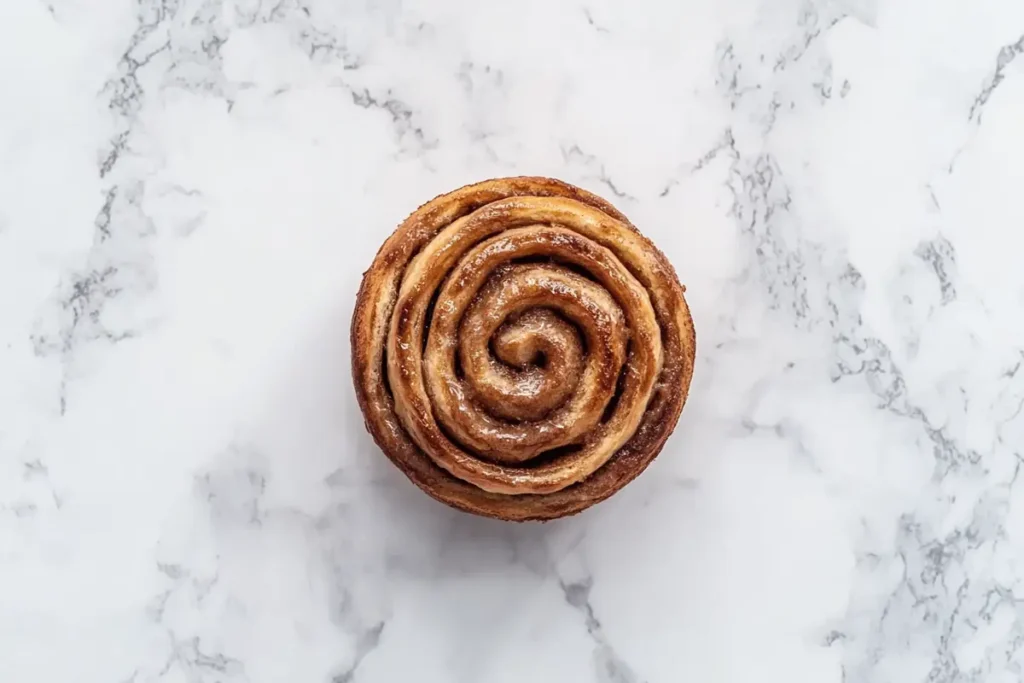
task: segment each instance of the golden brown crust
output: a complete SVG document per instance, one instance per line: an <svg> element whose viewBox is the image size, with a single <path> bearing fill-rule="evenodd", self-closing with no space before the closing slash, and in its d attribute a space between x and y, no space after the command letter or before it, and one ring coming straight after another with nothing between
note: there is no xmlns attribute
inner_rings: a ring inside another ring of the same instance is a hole
<svg viewBox="0 0 1024 683"><path fill-rule="evenodd" d="M415 484L437 500L472 513L508 520L545 520L576 513L612 495L639 474L654 458L675 426L686 399L694 364L695 334L681 286L670 263L620 212L598 196L555 179L523 177L488 180L438 197L412 213L384 243L362 281L351 325L352 367L357 397L368 429L378 446Z"/></svg>

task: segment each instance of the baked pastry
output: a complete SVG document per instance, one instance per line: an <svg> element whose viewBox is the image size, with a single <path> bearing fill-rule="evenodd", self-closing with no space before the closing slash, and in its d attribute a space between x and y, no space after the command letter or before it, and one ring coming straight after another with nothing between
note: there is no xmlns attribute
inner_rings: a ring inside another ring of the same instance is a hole
<svg viewBox="0 0 1024 683"><path fill-rule="evenodd" d="M546 520L576 513L610 496L638 475L656 456L676 424L687 395L694 364L695 336L691 317L675 272L662 253L606 201L580 188L549 178L522 177L490 180L458 189L420 207L386 240L363 278L351 324L352 375L367 429L383 452L418 486L437 500L468 512L508 520Z"/></svg>

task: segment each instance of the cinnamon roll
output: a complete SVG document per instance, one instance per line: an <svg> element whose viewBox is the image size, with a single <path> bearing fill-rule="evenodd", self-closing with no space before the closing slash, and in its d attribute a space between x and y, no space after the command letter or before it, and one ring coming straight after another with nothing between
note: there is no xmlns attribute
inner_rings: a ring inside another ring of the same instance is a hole
<svg viewBox="0 0 1024 683"><path fill-rule="evenodd" d="M638 475L655 458L675 426L686 399L694 364L695 334L681 284L663 254L605 199L554 179L521 177L484 181L441 196L415 210L384 243L361 283L351 327L352 368L356 392L368 430L385 455L425 492L446 504L473 513L508 520L546 520L576 513L613 494Z"/></svg>

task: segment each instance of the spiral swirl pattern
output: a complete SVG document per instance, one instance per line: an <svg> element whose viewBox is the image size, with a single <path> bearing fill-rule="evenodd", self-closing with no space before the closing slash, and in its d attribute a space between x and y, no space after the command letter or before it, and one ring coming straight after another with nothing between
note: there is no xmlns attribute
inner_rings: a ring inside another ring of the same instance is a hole
<svg viewBox="0 0 1024 683"><path fill-rule="evenodd" d="M611 495L639 474L657 454L676 424L687 394L693 366L696 339L683 291L667 259L606 201L579 188L548 178L509 178L482 182L436 198L413 213L383 245L362 281L352 322L353 377L368 430L388 457L428 494L456 508L501 519L549 519L575 513Z"/></svg>

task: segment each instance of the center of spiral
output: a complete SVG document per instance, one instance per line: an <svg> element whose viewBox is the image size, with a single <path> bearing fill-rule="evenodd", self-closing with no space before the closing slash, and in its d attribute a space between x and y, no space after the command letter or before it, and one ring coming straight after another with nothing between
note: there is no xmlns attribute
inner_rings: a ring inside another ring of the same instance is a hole
<svg viewBox="0 0 1024 683"><path fill-rule="evenodd" d="M542 343L535 335L525 333L518 320L507 322L501 327L492 340L492 352L504 364L523 370L533 367L544 368L548 362L548 356L541 347Z"/></svg>
<svg viewBox="0 0 1024 683"><path fill-rule="evenodd" d="M491 338L494 360L483 353L478 341L488 333L487 326L474 324L473 308L463 327L463 334L472 338L462 345L466 349L464 372L473 379L471 385L476 398L494 415L512 421L539 420L566 402L575 390L584 364L583 346L576 327L547 308L535 308L505 321Z"/></svg>

